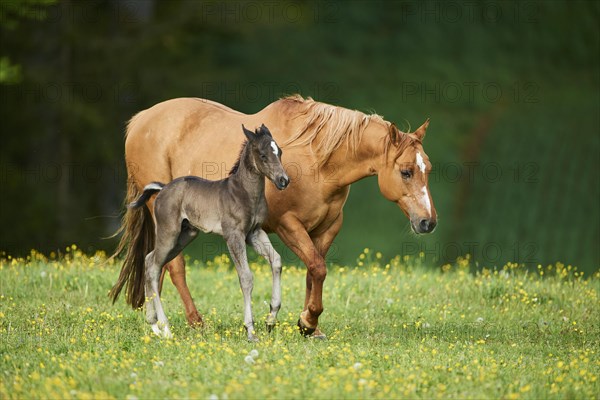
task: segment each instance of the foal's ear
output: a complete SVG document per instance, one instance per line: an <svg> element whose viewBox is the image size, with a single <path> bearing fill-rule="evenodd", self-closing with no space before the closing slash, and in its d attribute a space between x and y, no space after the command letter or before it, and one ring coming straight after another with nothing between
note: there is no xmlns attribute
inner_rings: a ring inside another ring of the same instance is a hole
<svg viewBox="0 0 600 400"><path fill-rule="evenodd" d="M427 119L414 133L414 134L418 139L422 141L425 135L427 128L429 124L429 119Z"/></svg>
<svg viewBox="0 0 600 400"><path fill-rule="evenodd" d="M263 124L262 124L260 128L260 132L261 130L262 134L265 134L272 138L272 135L268 128Z"/></svg>
<svg viewBox="0 0 600 400"><path fill-rule="evenodd" d="M255 134L251 131L245 128L246 127L242 124L243 131L245 135L248 140L253 140L251 139L255 138Z"/></svg>

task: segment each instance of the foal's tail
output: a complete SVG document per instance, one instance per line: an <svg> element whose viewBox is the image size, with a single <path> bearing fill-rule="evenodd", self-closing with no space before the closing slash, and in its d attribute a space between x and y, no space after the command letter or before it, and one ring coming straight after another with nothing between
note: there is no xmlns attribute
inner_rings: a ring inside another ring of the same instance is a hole
<svg viewBox="0 0 600 400"><path fill-rule="evenodd" d="M154 224L148 207L142 207L151 195L161 190L164 185L157 183L148 184L140 194L134 181L129 179L127 195L125 201L128 206L122 220L122 225L115 235L123 233L115 253L111 257L112 259L124 253L123 266L117 281L109 293L109 297L115 302L124 286L127 285L126 294L126 300L134 309L143 306L145 299L144 283L145 279L145 257L153 248L155 239Z"/></svg>
<svg viewBox="0 0 600 400"><path fill-rule="evenodd" d="M158 192L162 190L165 185L159 182L152 182L144 187L143 192L136 200L128 204L128 208L138 208L144 205L153 194Z"/></svg>

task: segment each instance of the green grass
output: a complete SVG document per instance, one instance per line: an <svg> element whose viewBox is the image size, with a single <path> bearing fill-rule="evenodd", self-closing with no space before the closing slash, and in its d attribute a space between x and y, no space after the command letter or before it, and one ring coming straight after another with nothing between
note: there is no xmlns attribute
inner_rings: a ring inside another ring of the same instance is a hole
<svg viewBox="0 0 600 400"><path fill-rule="evenodd" d="M325 285L325 312L319 321L329 340L319 341L300 337L295 326L304 296L304 269L285 265L283 277L283 306L276 331L268 335L263 324L270 292L270 271L262 261L251 264L255 274L254 309L260 344L247 343L242 327L242 300L235 271L226 255L199 267L192 261L187 274L193 295L208 324L202 331L188 328L174 287L166 282L163 299L175 336L171 341L154 337L141 312L128 309L122 299L112 306L106 295L117 275L119 266L105 264L103 255L88 257L74 248L59 259L48 259L34 252L27 260L4 258L0 263L0 398L40 398L384 398L598 398L600 391L600 299L600 273L587 277L561 263L529 272L514 265L472 273L468 258L436 270L423 266L421 258L394 259L385 266L373 251L362 254L355 267L331 266ZM253 349L259 352L254 358L248 356Z"/></svg>

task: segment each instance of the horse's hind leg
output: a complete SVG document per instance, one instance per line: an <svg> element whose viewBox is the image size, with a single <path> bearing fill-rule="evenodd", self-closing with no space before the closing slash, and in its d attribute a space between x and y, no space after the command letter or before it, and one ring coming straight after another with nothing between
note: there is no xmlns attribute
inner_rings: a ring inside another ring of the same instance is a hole
<svg viewBox="0 0 600 400"><path fill-rule="evenodd" d="M160 289L162 292L162 286L165 274L168 271L171 280L178 292L184 307L187 321L190 326L195 327L199 327L203 326L203 321L202 316L198 311L192 297L186 281L186 274L184 256L181 253L168 263L162 271L160 279Z"/></svg>
<svg viewBox="0 0 600 400"><path fill-rule="evenodd" d="M281 271L282 267L281 262L281 258L272 245L267 234L261 228L249 234L248 241L259 254L269 261L272 271L272 292L270 308L270 312L266 321L266 327L269 332L273 329L276 323L277 314L281 306Z"/></svg>
<svg viewBox="0 0 600 400"><path fill-rule="evenodd" d="M255 334L251 303L251 298L253 286L253 276L248 265L244 236L238 232L231 235L227 235L226 240L229 251L236 267L243 296L244 302L244 325L247 331L248 340L252 342L259 341Z"/></svg>

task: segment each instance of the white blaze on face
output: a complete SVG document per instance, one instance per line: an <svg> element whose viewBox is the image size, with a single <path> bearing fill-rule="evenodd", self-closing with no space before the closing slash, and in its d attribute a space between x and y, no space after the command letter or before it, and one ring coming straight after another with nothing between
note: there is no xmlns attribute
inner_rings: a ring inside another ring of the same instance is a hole
<svg viewBox="0 0 600 400"><path fill-rule="evenodd" d="M422 196L420 200L422 204L423 204L427 211L429 216L431 216L431 202L430 204L429 194L426 186L423 186L421 190L422 194Z"/></svg>
<svg viewBox="0 0 600 400"><path fill-rule="evenodd" d="M423 174L424 172L425 174L426 166L420 152L417 151L416 156L416 163Z"/></svg>
<svg viewBox="0 0 600 400"><path fill-rule="evenodd" d="M430 217L431 215L431 205L428 191L426 185L421 188L422 195L420 199L421 204L425 207ZM416 153L416 163L421 172L425 175L426 166L423 157L418 150Z"/></svg>
<svg viewBox="0 0 600 400"><path fill-rule="evenodd" d="M277 157L279 152L278 149L278 148L275 142L273 141L271 141L271 146L273 150L273 152Z"/></svg>

